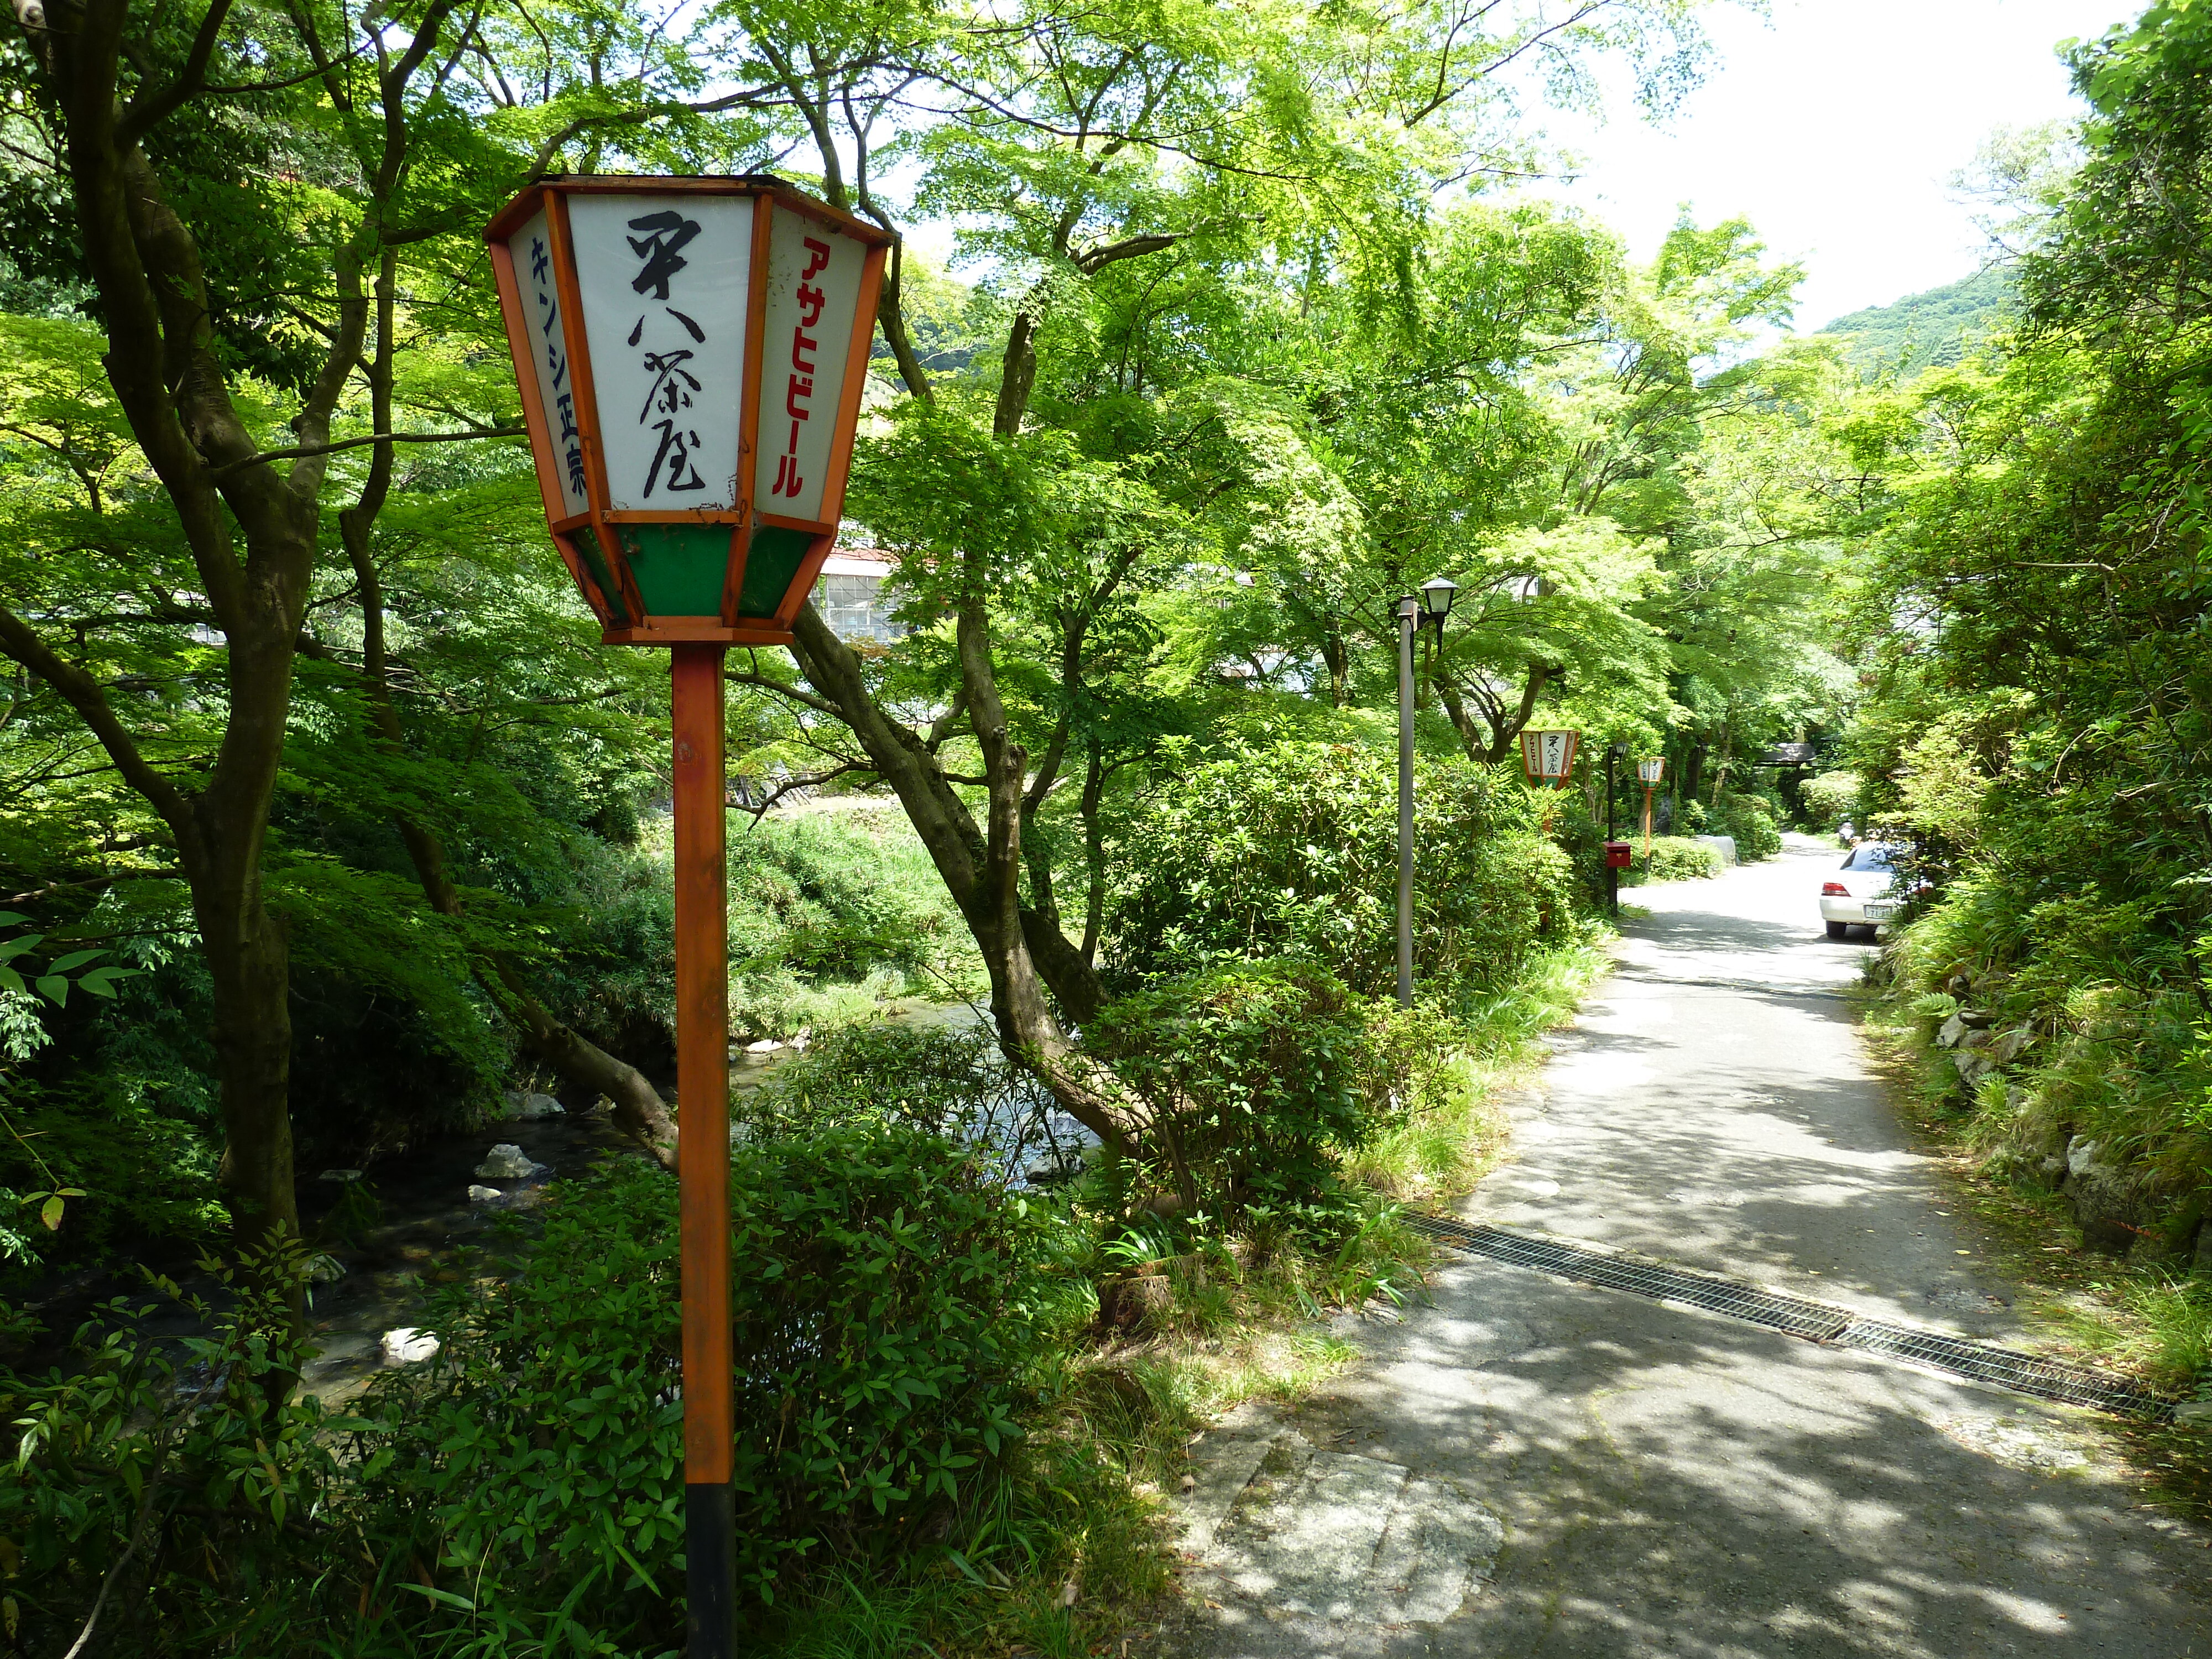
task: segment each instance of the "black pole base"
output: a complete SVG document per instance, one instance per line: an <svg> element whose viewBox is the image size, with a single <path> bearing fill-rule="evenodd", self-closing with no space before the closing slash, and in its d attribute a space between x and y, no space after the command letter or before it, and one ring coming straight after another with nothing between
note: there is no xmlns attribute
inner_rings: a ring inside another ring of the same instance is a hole
<svg viewBox="0 0 2212 1659"><path fill-rule="evenodd" d="M688 1606L686 1659L735 1659L734 1511L732 1486L726 1483L686 1483L685 1509Z"/></svg>

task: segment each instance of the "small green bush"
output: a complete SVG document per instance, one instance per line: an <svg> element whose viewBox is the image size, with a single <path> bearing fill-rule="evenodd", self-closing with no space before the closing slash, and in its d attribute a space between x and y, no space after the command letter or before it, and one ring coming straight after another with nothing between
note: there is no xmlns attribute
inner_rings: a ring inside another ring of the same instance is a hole
<svg viewBox="0 0 2212 1659"><path fill-rule="evenodd" d="M157 1307L118 1300L99 1309L76 1335L69 1365L35 1377L0 1371L0 1411L9 1425L5 1480L0 1480L0 1537L8 1540L6 1624L13 1650L61 1653L72 1646L97 1607L100 1651L159 1656L287 1653L305 1553L343 1548L327 1514L345 1481L337 1435L362 1424L326 1417L312 1398L273 1404L305 1356L282 1288L301 1279L307 1253L283 1241L250 1256L243 1273L202 1261L225 1305L216 1307L158 1278L155 1287L204 1334L156 1341L144 1326ZM0 1306L0 1323L11 1346L35 1334L33 1322Z"/></svg>
<svg viewBox="0 0 2212 1659"><path fill-rule="evenodd" d="M907 1025L885 1022L838 1028L816 1039L806 1053L781 1066L757 1091L743 1112L757 1133L764 1136L805 1136L823 1125L870 1120L898 1122L968 1140L992 1124L1015 1125L1053 1106L1035 1075L1006 1059L999 1047L995 1027L980 1021L953 1025Z"/></svg>
<svg viewBox="0 0 2212 1659"><path fill-rule="evenodd" d="M1378 1103L1365 1094L1376 1074L1363 1015L1340 981L1316 963L1285 959L1224 966L1119 1000L1101 1012L1088 1032L1088 1045L1142 1106L1146 1173L1179 1196L1188 1214L1235 1218L1261 1210L1327 1228L1343 1206L1338 1159L1363 1143L1376 1121Z"/></svg>
<svg viewBox="0 0 2212 1659"><path fill-rule="evenodd" d="M917 836L897 814L857 811L758 821L734 814L729 841L727 922L732 1031L739 1037L775 1036L872 1012L878 997L900 994L915 975L962 975L974 958L967 934ZM651 1071L673 1066L673 918L667 824L660 823L636 849L588 847L579 851L573 928L544 975L550 1005L594 1041Z"/></svg>
<svg viewBox="0 0 2212 1659"><path fill-rule="evenodd" d="M908 1127L851 1122L737 1150L732 1164L738 1567L742 1592L763 1605L824 1560L892 1553L964 1511L1013 1442L1045 1307L1043 1222L953 1142ZM589 1607L592 1629L627 1644L676 1640L683 1482L674 1182L633 1162L557 1192L526 1271L489 1294L454 1296L433 1322L442 1345L433 1362L380 1387L364 1502L387 1517L415 1516L438 1559L469 1566L475 1607Z"/></svg>
<svg viewBox="0 0 2212 1659"><path fill-rule="evenodd" d="M349 1418L326 1416L310 1398L275 1408L268 1385L305 1358L278 1291L244 1278L228 1309L191 1308L213 1331L173 1353L116 1316L85 1334L75 1364L39 1380L0 1373L0 1402L13 1426L0 1512L16 1641L40 1653L68 1647L112 1571L106 1650L179 1658L199 1654L526 1656L564 1654L670 1659L683 1639L683 1469L675 1183L657 1168L629 1158L549 1193L538 1239L506 1276L457 1284L428 1316L440 1350L428 1362L382 1373ZM1023 1573L1029 1528L1047 1538L1043 1565L1066 1575L1058 1542L1091 1523L1137 1549L1126 1481L1088 1449L1049 1448L1029 1458L1025 1423L1048 1415L1054 1334L1087 1319L1089 1287L1049 1276L1066 1226L1002 1188L982 1162L946 1138L880 1121L821 1124L806 1138L739 1147L732 1161L737 1492L740 1578L753 1609L817 1601L849 1575L895 1581L939 1542ZM261 1278L297 1283L307 1256L288 1246Z"/></svg>
<svg viewBox="0 0 2212 1659"><path fill-rule="evenodd" d="M1782 848L1779 815L1772 804L1759 795L1723 791L1720 801L1717 831L1734 837L1740 863L1752 863L1776 856Z"/></svg>
<svg viewBox="0 0 2212 1659"><path fill-rule="evenodd" d="M1816 775L1799 786L1805 814L1815 833L1833 834L1845 819L1858 816L1863 780L1856 771L1836 771Z"/></svg>
<svg viewBox="0 0 2212 1659"><path fill-rule="evenodd" d="M1389 995L1395 979L1395 768L1388 751L1349 744L1281 741L1186 772L1126 830L1118 843L1107 969L1121 986L1136 986L1245 959L1295 956L1321 963L1359 996ZM1575 876L1568 856L1539 833L1536 805L1515 771L1454 759L1421 762L1416 796L1415 969L1421 985L1455 1005L1510 984L1523 963L1578 933Z"/></svg>
<svg viewBox="0 0 2212 1659"><path fill-rule="evenodd" d="M1642 841L1635 842L1631 868L1638 883L1711 878L1720 874L1721 866L1718 850L1689 837L1663 836L1653 837L1648 858Z"/></svg>

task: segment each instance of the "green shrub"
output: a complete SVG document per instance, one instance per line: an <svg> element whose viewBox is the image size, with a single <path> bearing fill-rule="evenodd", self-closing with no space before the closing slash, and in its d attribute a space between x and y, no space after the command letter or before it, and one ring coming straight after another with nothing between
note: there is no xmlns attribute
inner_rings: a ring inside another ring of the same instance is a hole
<svg viewBox="0 0 2212 1659"><path fill-rule="evenodd" d="M1936 999L1960 975L1969 982L1965 1001L2005 1027L2028 1026L2037 1037L2006 1073L2023 1091L2021 1109L1983 1121L1983 1136L2039 1154L2061 1150L2075 1134L2097 1142L2148 1177L2159 1205L2174 1204L2203 1183L2212 1157L2212 1036L2204 1024L2188 918L2176 893L2121 900L2098 888L2053 893L2032 864L2009 859L1983 863L1948 883L1934 902L1903 929L1892 951L1895 1000L1922 1012L1923 1030L1933 1030L1947 1004ZM2036 858L2075 868L2092 842L2030 842Z"/></svg>
<svg viewBox="0 0 2212 1659"><path fill-rule="evenodd" d="M509 1276L456 1285L427 1319L441 1344L429 1362L380 1374L352 1418L327 1418L311 1399L272 1410L264 1380L301 1362L277 1294L245 1291L228 1310L195 1308L215 1334L185 1340L179 1358L124 1322L88 1334L76 1364L40 1381L0 1375L0 1401L14 1426L9 1480L0 1483L0 1535L9 1539L10 1619L31 1651L66 1648L135 1532L140 1537L105 1615L131 1653L168 1655L672 1656L682 1640L683 1450L674 1182L654 1167L628 1158L548 1194L539 1237ZM1022 1573L1028 1528L1054 1540L1091 1520L1128 1533L1127 1482L1089 1453L1061 1448L1024 1463L1024 1428L1053 1370L1050 1328L1077 1323L1090 1293L1047 1275L1060 1240L1042 1211L1010 1194L959 1145L908 1126L855 1121L737 1150L732 1164L737 1490L741 1583L757 1611L799 1589L811 1600L850 1571L894 1581L939 1540ZM305 1253L278 1250L278 1282L299 1277ZM1063 1577L1070 1564L1049 1544L1044 1563Z"/></svg>
<svg viewBox="0 0 2212 1659"><path fill-rule="evenodd" d="M1004 1056L993 1026L979 1022L950 1025L856 1024L832 1030L817 1039L807 1053L780 1067L744 1104L746 1132L763 1138L805 1138L824 1125L873 1121L924 1129L969 1146L1008 1177L1045 1158L1067 1170L1079 1159L1081 1135L1072 1135L1054 1099L1035 1074Z"/></svg>
<svg viewBox="0 0 2212 1659"><path fill-rule="evenodd" d="M1358 995L1388 995L1395 976L1395 769L1388 751L1352 745L1284 741L1188 771L1124 832L1118 848L1107 968L1124 986L1157 981L1243 959L1293 955L1320 962ZM1530 793L1510 769L1475 767L1458 758L1421 762L1416 799L1415 969L1421 985L1453 1004L1503 987L1543 947L1577 936L1577 892L1568 857L1541 836Z"/></svg>
<svg viewBox="0 0 2212 1659"><path fill-rule="evenodd" d="M119 1300L100 1309L77 1335L69 1366L35 1378L0 1371L0 1407L10 1428L6 1480L0 1480L0 1537L7 1540L6 1627L14 1650L59 1653L70 1648L97 1606L101 1650L153 1656L287 1652L302 1554L345 1547L326 1512L345 1479L334 1434L349 1423L325 1418L313 1398L276 1406L270 1399L304 1357L280 1288L304 1274L306 1253L282 1242L251 1257L243 1273L202 1261L224 1304L217 1308L159 1279L155 1285L202 1334L158 1342L144 1328L155 1308ZM11 1343L33 1334L31 1323L0 1308Z"/></svg>
<svg viewBox="0 0 2212 1659"><path fill-rule="evenodd" d="M1762 796L1724 790L1720 799L1717 832L1734 837L1740 863L1755 862L1778 855L1781 849L1780 816L1776 807Z"/></svg>
<svg viewBox="0 0 2212 1659"><path fill-rule="evenodd" d="M1633 842L1632 872L1637 883L1711 878L1717 876L1722 869L1718 850L1688 837L1654 836L1648 856L1642 841Z"/></svg>
<svg viewBox="0 0 2212 1659"><path fill-rule="evenodd" d="M898 814L854 811L758 820L733 813L729 839L728 905L732 1032L737 1036L787 1036L802 1026L848 1020L872 1012L878 997L901 994L915 975L961 975L974 957L969 938L918 838ZM673 915L666 823L655 824L636 850L580 847L572 926L547 975L550 1003L589 1037L651 1072L673 1066Z"/></svg>
<svg viewBox="0 0 2212 1659"><path fill-rule="evenodd" d="M1847 770L1822 773L1805 781L1799 787L1805 814L1815 833L1833 834L1845 819L1859 817L1863 780L1857 773Z"/></svg>
<svg viewBox="0 0 2212 1659"><path fill-rule="evenodd" d="M1013 1442L1049 1298L1040 1272L1048 1243L1042 1216L1006 1193L958 1145L909 1127L853 1122L738 1149L732 1159L738 1534L741 1589L762 1603L825 1560L891 1553L969 1515ZM420 1373L398 1376L377 1394L366 1502L427 1528L438 1559L469 1568L475 1604L558 1608L586 1586L593 1629L626 1643L673 1642L679 1630L671 1598L680 1585L682 1459L674 1182L658 1170L629 1163L556 1193L526 1272L489 1294L455 1296L434 1319L441 1351Z"/></svg>
<svg viewBox="0 0 2212 1659"><path fill-rule="evenodd" d="M1188 1215L1234 1219L1261 1211L1326 1229L1344 1206L1338 1158L1363 1144L1376 1121L1379 1103L1370 1095L1376 1074L1363 1016L1339 981L1316 963L1285 959L1217 968L1128 996L1102 1010L1087 1035L1088 1045L1142 1106L1146 1174L1179 1197Z"/></svg>

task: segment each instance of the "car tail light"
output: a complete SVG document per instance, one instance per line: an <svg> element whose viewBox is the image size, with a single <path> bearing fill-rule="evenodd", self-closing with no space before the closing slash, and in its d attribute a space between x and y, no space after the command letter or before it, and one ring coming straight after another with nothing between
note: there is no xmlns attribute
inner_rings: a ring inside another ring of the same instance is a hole
<svg viewBox="0 0 2212 1659"><path fill-rule="evenodd" d="M1850 890L1844 884L1836 881L1829 881L1824 884L1821 891L1821 896L1850 896Z"/></svg>

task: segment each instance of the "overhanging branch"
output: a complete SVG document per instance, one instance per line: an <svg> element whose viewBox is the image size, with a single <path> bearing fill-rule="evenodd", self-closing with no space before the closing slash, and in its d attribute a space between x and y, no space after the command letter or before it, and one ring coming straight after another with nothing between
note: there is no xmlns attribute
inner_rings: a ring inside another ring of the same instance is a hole
<svg viewBox="0 0 2212 1659"><path fill-rule="evenodd" d="M385 433L356 437L326 445L292 447L258 453L213 471L212 477L218 479L244 469L276 460L315 457L380 443L433 443L522 436L526 428L513 427L453 433Z"/></svg>

